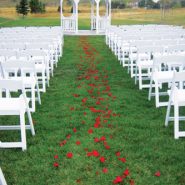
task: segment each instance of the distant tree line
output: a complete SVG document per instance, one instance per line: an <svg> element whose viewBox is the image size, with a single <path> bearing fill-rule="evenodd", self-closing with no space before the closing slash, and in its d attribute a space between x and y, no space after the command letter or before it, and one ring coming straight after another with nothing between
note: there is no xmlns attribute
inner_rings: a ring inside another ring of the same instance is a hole
<svg viewBox="0 0 185 185"><path fill-rule="evenodd" d="M20 0L19 4L16 5L16 12L23 15L23 17L27 15L29 12L32 13L44 13L45 11L45 4L41 2L38 0L29 0L31 1L25 0Z"/></svg>
<svg viewBox="0 0 185 185"><path fill-rule="evenodd" d="M122 9L134 6L134 5L139 7L141 8L145 8L143 7L150 9L158 9L162 7L160 6L165 6L167 8L176 8L185 7L185 0L161 0L157 3L156 3L151 0L113 0L111 3L112 10L113 9Z"/></svg>

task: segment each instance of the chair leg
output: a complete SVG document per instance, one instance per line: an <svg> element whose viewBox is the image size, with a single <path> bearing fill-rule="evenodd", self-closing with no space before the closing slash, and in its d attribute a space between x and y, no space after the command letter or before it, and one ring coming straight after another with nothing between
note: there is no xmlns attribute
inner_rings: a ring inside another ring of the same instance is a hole
<svg viewBox="0 0 185 185"><path fill-rule="evenodd" d="M39 104L41 105L41 101L39 88L38 81L36 83L37 96Z"/></svg>
<svg viewBox="0 0 185 185"><path fill-rule="evenodd" d="M1 169L0 167L0 184L5 185L7 185L5 178Z"/></svg>
<svg viewBox="0 0 185 185"><path fill-rule="evenodd" d="M45 71L43 69L42 74L42 84L43 92L46 92L46 82Z"/></svg>
<svg viewBox="0 0 185 185"><path fill-rule="evenodd" d="M175 139L179 139L179 108L178 104L175 103L174 106L174 137Z"/></svg>
<svg viewBox="0 0 185 185"><path fill-rule="evenodd" d="M150 83L149 91L148 98L149 102L151 99L152 92L153 80L151 76Z"/></svg>
<svg viewBox="0 0 185 185"><path fill-rule="evenodd" d="M138 66L136 64L135 71L135 86L137 84L138 72Z"/></svg>
<svg viewBox="0 0 185 185"><path fill-rule="evenodd" d="M170 115L171 105L171 100L169 100L169 101L166 114L165 123L166 128L168 125Z"/></svg>
<svg viewBox="0 0 185 185"><path fill-rule="evenodd" d="M139 89L142 90L142 70L140 66L139 69Z"/></svg>
<svg viewBox="0 0 185 185"><path fill-rule="evenodd" d="M155 100L156 106L158 109L159 105L159 92L158 81L153 82L155 83Z"/></svg>
<svg viewBox="0 0 185 185"><path fill-rule="evenodd" d="M31 114L29 108L27 108L27 114L30 126L31 132L34 137L35 133L35 132L33 123Z"/></svg>
<svg viewBox="0 0 185 185"><path fill-rule="evenodd" d="M32 104L31 111L34 112L35 112L35 88L34 84L31 88L31 106Z"/></svg>
<svg viewBox="0 0 185 185"><path fill-rule="evenodd" d="M24 152L27 148L26 143L26 134L25 121L24 114L22 111L20 114L20 121L21 133L21 137L22 149Z"/></svg>

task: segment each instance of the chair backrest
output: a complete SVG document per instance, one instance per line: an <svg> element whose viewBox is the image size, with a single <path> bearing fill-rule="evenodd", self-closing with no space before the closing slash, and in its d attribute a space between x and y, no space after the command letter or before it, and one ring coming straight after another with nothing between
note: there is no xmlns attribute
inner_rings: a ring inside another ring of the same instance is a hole
<svg viewBox="0 0 185 185"><path fill-rule="evenodd" d="M152 70L155 71L157 70L158 71L165 68L162 68L162 66L168 67L165 69L172 70L170 69L175 69L175 67L181 68L179 69L182 70L185 65L185 55L180 55L175 54L171 55L154 55L154 61Z"/></svg>
<svg viewBox="0 0 185 185"><path fill-rule="evenodd" d="M181 52L185 52L185 44L183 45L176 45L170 46L166 49L168 53Z"/></svg>
<svg viewBox="0 0 185 185"><path fill-rule="evenodd" d="M174 71L174 77L173 78L174 82L184 82L185 80L185 71L178 72Z"/></svg>
<svg viewBox="0 0 185 185"><path fill-rule="evenodd" d="M9 60L11 61L7 61L2 64L3 70L5 74L5 76L9 76L9 73L14 73L16 77L18 72L22 72L20 74L21 76L25 76L27 74L31 75L29 76L34 76L36 74L35 69L35 63L31 61L27 61L13 60Z"/></svg>
<svg viewBox="0 0 185 185"><path fill-rule="evenodd" d="M18 80L6 79L0 79L0 91L2 90L6 90L16 92L19 90L22 90L24 93L24 86L22 80Z"/></svg>

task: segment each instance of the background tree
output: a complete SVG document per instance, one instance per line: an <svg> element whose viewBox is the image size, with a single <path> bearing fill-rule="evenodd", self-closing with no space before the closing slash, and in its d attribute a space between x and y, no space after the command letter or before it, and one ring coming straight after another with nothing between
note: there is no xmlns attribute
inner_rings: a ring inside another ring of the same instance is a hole
<svg viewBox="0 0 185 185"><path fill-rule="evenodd" d="M29 4L31 13L41 13L45 12L45 4L41 2L38 0L30 0Z"/></svg>
<svg viewBox="0 0 185 185"><path fill-rule="evenodd" d="M16 12L23 15L23 18L28 14L29 10L28 1L26 0L21 0L19 4L16 5Z"/></svg>

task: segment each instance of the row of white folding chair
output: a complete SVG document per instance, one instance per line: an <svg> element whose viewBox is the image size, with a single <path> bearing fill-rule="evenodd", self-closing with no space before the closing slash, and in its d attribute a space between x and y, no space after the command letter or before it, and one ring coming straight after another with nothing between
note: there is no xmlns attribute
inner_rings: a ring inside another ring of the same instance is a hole
<svg viewBox="0 0 185 185"><path fill-rule="evenodd" d="M46 51L49 55L50 56L51 68L52 76L53 74L53 65L55 64L57 66L58 59L62 56L62 50L61 46L59 49L58 44L57 44L50 42L42 42L36 41L38 42L26 43L17 43L11 42L9 43L5 42L0 44L0 50L3 49L14 50L19 52L21 50L37 50L35 49Z"/></svg>
<svg viewBox="0 0 185 185"><path fill-rule="evenodd" d="M179 38L179 39L184 37L185 32L184 30L180 32L173 32L175 31L169 32L170 31L166 32L167 31L163 32L159 31L158 33L152 31L142 32L141 31L137 32L128 31L128 33L124 31L120 31L118 28L118 30L110 31L111 32L106 32L108 38L112 40L114 40L117 36L122 38L124 40L128 38L134 39L135 37L138 38L143 39L147 38L145 39L150 39L152 37L162 39L170 39L170 38L172 39Z"/></svg>
<svg viewBox="0 0 185 185"><path fill-rule="evenodd" d="M0 185L7 185L5 178L1 169L0 167Z"/></svg>
<svg viewBox="0 0 185 185"><path fill-rule="evenodd" d="M117 38L117 37L122 39L123 41L136 40L148 40L171 39L179 39L179 40L183 38L183 34L177 33L172 32L171 34L169 33L167 34L166 32L162 34L162 33L149 32L145 33L130 33L129 31L127 35L125 32L120 32L120 30L116 31L118 32L114 32L114 31L109 33L106 37L106 43L111 42L115 42ZM109 46L110 48L110 43ZM108 40L109 38L109 42ZM184 32L185 34L185 31Z"/></svg>
<svg viewBox="0 0 185 185"><path fill-rule="evenodd" d="M168 126L169 122L170 121L174 121L174 137L175 139L179 139L179 137L185 137L185 131L181 131L180 126L180 121L184 121L185 120L185 116L180 116L179 112L180 114L179 108L185 106L185 90L184 86L185 82L185 71L181 71L183 72L174 72L173 76L171 89L168 93L169 95L169 99L166 116L165 122L165 126ZM170 116L171 108L171 106L174 106L174 116Z"/></svg>
<svg viewBox="0 0 185 185"><path fill-rule="evenodd" d="M130 36L132 37L127 37L127 39L122 39L121 37L117 37L111 42L109 42L109 46L113 52L117 55L119 59L120 50L122 45L126 45L124 44L126 43L132 46L142 45L144 43L146 45L157 45L155 46L161 45L161 42L163 45L167 44L165 45L184 44L185 40L185 39L180 38L172 39L173 38L167 39L158 39L160 38L150 36L150 37L143 39L144 38L139 38L136 36ZM148 43L148 44L145 43L149 42Z"/></svg>
<svg viewBox="0 0 185 185"><path fill-rule="evenodd" d="M60 48L61 50L61 46L59 49L58 46L58 42L56 45L53 41L53 44L52 41L48 42L41 42L43 41L39 42L38 40L35 42L29 42L31 43L26 42L20 43L22 42L5 42L5 41L0 44L0 50L2 49L6 49L18 51L22 50L31 49L45 50L50 54L51 58L52 61L53 59L53 62L57 63L58 59L61 55Z"/></svg>
<svg viewBox="0 0 185 185"><path fill-rule="evenodd" d="M134 70L136 66L137 54L137 50L141 47L145 46L145 47L149 46L153 46L155 48L159 47L163 47L164 52L168 52L168 47L172 45L170 44L176 45L178 44L172 41L174 40L166 40L162 41L162 40L157 42L149 41L140 41L132 42L129 46L129 52L128 50L127 54L129 58L128 57L128 62L127 67L128 65L128 71L129 69L131 73L131 77L134 77L135 75L135 70ZM123 65L125 65L125 58L123 55L122 60ZM128 49L128 46L125 47ZM125 48L124 51L125 53Z"/></svg>
<svg viewBox="0 0 185 185"><path fill-rule="evenodd" d="M151 96L155 96L155 101L156 107L167 106L168 104L168 102L164 101L160 101L160 96L164 96L168 94L167 93L166 91L160 92L159 91L162 87L165 83L166 84L170 85L172 81L173 73L174 70L182 71L185 67L185 55L174 54L170 55L169 54L167 55L158 55L154 56L154 60L152 68L152 72L150 81L150 85L148 99L151 100ZM152 92L153 86L154 88L154 92Z"/></svg>
<svg viewBox="0 0 185 185"><path fill-rule="evenodd" d="M143 84L143 81L146 80L150 79L151 75L151 71L153 64L153 56L160 54L162 55L165 54L167 55L168 54L180 55L185 54L185 45L176 45L174 46L170 46L166 47L164 46L160 46L156 47L156 46L139 47L137 50L137 56L135 72L135 82L136 84L138 79L139 81L139 89L148 88L150 87L149 84Z"/></svg>
<svg viewBox="0 0 185 185"><path fill-rule="evenodd" d="M152 59L154 56L154 60L156 61L159 56L161 60L162 58L161 65L163 67L159 67L160 65L158 62L158 68L161 69L170 70L165 72L169 73L167 74L169 75L164 78L169 78L170 80L170 74L171 76L171 80L167 81L169 85L172 83L173 76L174 70L182 71L184 69L185 63L184 49L184 45L177 45L175 46L168 46L166 49L163 45L163 47L158 47L158 49L162 51L153 51L153 54L149 52L147 55L147 49L148 48L143 48L144 54L142 54L141 48L139 52L138 50L138 56L140 52L140 54L141 60L149 60L145 62L148 62L154 65L154 63ZM176 138L183 137L185 136L185 132L180 131L179 126L179 120L185 120L185 117L179 117L179 113L178 109L180 105L185 107L185 90L178 91L174 97L176 97L176 102L178 102L178 104L176 104L174 118L169 117L170 108L168 108L167 112L165 125L167 125L168 121L170 121L175 120L174 133L174 137ZM185 71L183 76L182 74L181 77L181 81L183 78L183 82L185 82ZM169 104L168 107L171 107L175 100L171 100L171 104L169 100ZM162 86L162 82L158 83L158 88ZM175 82L180 81L180 80L176 78ZM151 69L151 65L149 65L150 70ZM152 74L155 71L152 70ZM109 41L108 43L106 39L107 44L109 44ZM153 46L149 46L147 47L152 47ZM152 85L149 86L152 88ZM125 46L129 46L127 45L125 44ZM152 50L150 49L152 48L148 49L148 50ZM150 98L150 94L149 92L149 96ZM151 73L150 73L149 78L151 74ZM185 83L180 83L183 84Z"/></svg>
<svg viewBox="0 0 185 185"><path fill-rule="evenodd" d="M3 77L6 79L22 80L25 88L25 91L28 92L26 97L30 97L30 107L29 107L31 112L35 112L35 107L36 109L35 103L36 99L41 105L41 101L39 87L36 75L35 63L33 62L22 61L16 60L11 60L13 61L8 61L1 63L3 72ZM35 97L35 92L37 95L37 97ZM29 94L30 92L30 96Z"/></svg>
<svg viewBox="0 0 185 185"><path fill-rule="evenodd" d="M50 74L49 67L49 57L45 51L35 50L25 50L18 52L17 52L10 50L0 50L0 61L4 62L17 59L23 61L33 61L35 64L36 71L37 77L38 80L40 85L39 88L41 92L46 92L46 85L47 83L49 87Z"/></svg>
<svg viewBox="0 0 185 185"><path fill-rule="evenodd" d="M20 134L21 136L20 141L16 142L4 142L0 141L0 148L22 148L23 152L27 148L26 139L26 129L32 130L31 131L31 132L34 137L35 133L35 132L31 115L30 110L28 104L28 99L26 98L26 94L24 85L22 81L22 80L2 79L0 79L0 115L3 116L11 116L15 115L20 117L20 124L18 125L13 124L11 125L0 125L0 130L20 130ZM22 94L18 97L11 97L11 92L17 92L21 90ZM25 113L27 114L28 118L28 124L25 124Z"/></svg>
<svg viewBox="0 0 185 185"><path fill-rule="evenodd" d="M19 52L17 58L21 60L23 60L34 61L36 66L36 71L38 80L39 80L42 85L40 90L43 92L46 92L46 83L49 87L50 76L50 72L51 73L53 77L53 64L50 60L50 56L48 55L47 51L39 50L35 49L37 50L24 50Z"/></svg>
<svg viewBox="0 0 185 185"><path fill-rule="evenodd" d="M138 79L139 83L139 89L148 88L149 88L149 84L146 84L146 80L147 81L150 79L151 75L151 71L153 64L153 56L158 55L156 54L161 54L161 56L164 52L165 51L163 46L159 47L161 46L142 46L144 47L139 47L137 50L137 55L136 64L134 72L135 76L135 83L136 85ZM145 81L145 84L143 84L143 81Z"/></svg>

